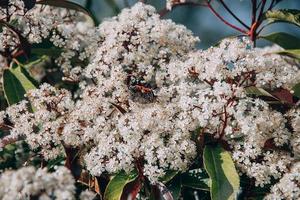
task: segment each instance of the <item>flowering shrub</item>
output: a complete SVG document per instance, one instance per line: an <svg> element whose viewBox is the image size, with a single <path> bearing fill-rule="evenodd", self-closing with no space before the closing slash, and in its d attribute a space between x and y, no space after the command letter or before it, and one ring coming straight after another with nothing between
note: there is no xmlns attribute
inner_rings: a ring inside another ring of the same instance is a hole
<svg viewBox="0 0 300 200"><path fill-rule="evenodd" d="M238 27L225 20L214 9L211 1L199 2L170 0L166 2L166 8L158 14L154 7L140 2L121 11L119 15L96 25L87 9L68 1L44 0L37 1L9 0L0 2L0 34L1 89L4 105L0 115L0 166L3 171L0 175L0 199L91 199L190 199L194 198L229 199L263 198L268 199L299 199L300 115L299 101L300 97L299 39L286 33L277 33L267 36L260 36L261 26L268 19L271 23L282 21L299 25L299 10L273 10L278 1L252 0L253 18L251 26L246 25L227 6L224 1L219 1L231 15L244 26L245 30ZM203 50L195 48L199 39L183 26L162 18L166 12L183 5L205 6L229 26L245 35L233 38L225 38L216 46ZM255 46L259 36L279 45L261 48ZM289 44L292 37L296 44Z"/></svg>

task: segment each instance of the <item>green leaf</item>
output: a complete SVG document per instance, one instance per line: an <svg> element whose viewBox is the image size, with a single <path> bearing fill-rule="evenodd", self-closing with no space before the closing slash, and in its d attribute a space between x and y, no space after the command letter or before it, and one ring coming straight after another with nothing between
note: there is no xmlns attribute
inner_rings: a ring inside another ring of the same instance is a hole
<svg viewBox="0 0 300 200"><path fill-rule="evenodd" d="M170 181L166 186L167 188L170 192L174 200L178 200L180 198L181 188L181 176L179 175L177 176Z"/></svg>
<svg viewBox="0 0 300 200"><path fill-rule="evenodd" d="M120 200L123 192L124 187L129 183L133 181L138 177L138 173L135 171L130 172L132 173L127 174L123 171L121 171L112 178L108 184L105 191L104 195L104 199L107 200Z"/></svg>
<svg viewBox="0 0 300 200"><path fill-rule="evenodd" d="M203 159L205 168L211 179L210 186L210 191L212 200L219 200L236 199L239 190L240 184L239 176L236 170L232 159L229 153L223 149L220 145L216 146L206 146L204 149Z"/></svg>
<svg viewBox="0 0 300 200"><path fill-rule="evenodd" d="M5 69L3 75L3 83L5 96L8 103L10 105L17 103L24 99L24 96L26 92L32 89L35 89L36 87L32 81L28 73L23 67L19 66L18 67L9 69Z"/></svg>
<svg viewBox="0 0 300 200"><path fill-rule="evenodd" d="M195 170L190 170L182 175L181 177L183 186L196 189L209 191L209 182L210 182L209 178L208 178L206 173L201 169L193 169Z"/></svg>
<svg viewBox="0 0 300 200"><path fill-rule="evenodd" d="M273 52L280 55L284 55L292 58L300 60L300 49L296 49L292 50L288 50Z"/></svg>
<svg viewBox="0 0 300 200"><path fill-rule="evenodd" d="M24 97L24 95L26 92L24 88L22 86L20 82L15 76L9 69L5 69L3 75L3 84L5 96L8 103L10 105L20 102Z"/></svg>
<svg viewBox="0 0 300 200"><path fill-rule="evenodd" d="M261 88L258 88L254 86L250 86L250 87L245 88L246 93L249 95L262 96L271 97L275 99L276 99L275 97L265 90Z"/></svg>
<svg viewBox="0 0 300 200"><path fill-rule="evenodd" d="M34 59L34 61L28 63L23 66L25 68L23 69L29 70L35 66L38 65L48 62L50 59L48 56L44 55L44 56L39 57L36 59Z"/></svg>
<svg viewBox="0 0 300 200"><path fill-rule="evenodd" d="M32 89L36 89L37 86L36 83L35 79L31 77L31 76L26 69L22 66L18 66L14 68L9 69L12 71L12 72L22 84L26 92Z"/></svg>
<svg viewBox="0 0 300 200"><path fill-rule="evenodd" d="M163 183L166 183L172 180L179 172L180 171L168 170L170 171L166 171L166 173L163 177L159 178L159 181Z"/></svg>
<svg viewBox="0 0 300 200"><path fill-rule="evenodd" d="M294 91L293 95L299 98L300 98L300 83L299 83L295 85L292 90Z"/></svg>
<svg viewBox="0 0 300 200"><path fill-rule="evenodd" d="M80 5L70 1L64 0L41 0L37 2L37 4L41 4L46 5L57 7L69 9L81 12L87 15L92 19L94 19L93 18L89 11L85 8Z"/></svg>
<svg viewBox="0 0 300 200"><path fill-rule="evenodd" d="M48 161L47 166L48 169L54 169L56 165L57 166L62 165L64 163L65 159L65 158L64 156L60 156L56 158Z"/></svg>
<svg viewBox="0 0 300 200"><path fill-rule="evenodd" d="M62 52L63 51L59 48L55 47L52 47L48 48L32 48L32 54L38 55L39 56L43 56L45 55L50 56L55 58L60 56Z"/></svg>
<svg viewBox="0 0 300 200"><path fill-rule="evenodd" d="M30 74L25 68L24 66L21 66L17 67L12 69L12 70L18 79L23 83L24 83L24 85L26 92L32 89L34 89L38 87L38 83L37 82ZM26 80L27 78L28 80ZM29 82L27 81L29 80Z"/></svg>
<svg viewBox="0 0 300 200"><path fill-rule="evenodd" d="M300 38L294 36L283 32L276 32L278 33L274 33L264 36L260 36L263 38L269 41L279 45L280 46L285 49L300 49Z"/></svg>
<svg viewBox="0 0 300 200"><path fill-rule="evenodd" d="M280 22L290 23L300 27L300 11L295 9L284 9L280 10L271 10L264 13L264 18L268 20L270 24L271 23Z"/></svg>

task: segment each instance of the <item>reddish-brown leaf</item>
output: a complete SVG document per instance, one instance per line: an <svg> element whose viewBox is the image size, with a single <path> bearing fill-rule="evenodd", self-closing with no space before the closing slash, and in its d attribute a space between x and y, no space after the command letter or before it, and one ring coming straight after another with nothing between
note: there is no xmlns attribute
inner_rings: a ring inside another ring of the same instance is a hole
<svg viewBox="0 0 300 200"><path fill-rule="evenodd" d="M142 183L140 178L137 178L136 180L127 184L124 189L121 197L121 200L132 200L136 199L136 197L140 190L142 186Z"/></svg>
<svg viewBox="0 0 300 200"><path fill-rule="evenodd" d="M271 94L277 98L284 103L288 103L289 104L294 105L293 97L293 93L292 95L289 90L281 88L279 89L278 89L272 92Z"/></svg>

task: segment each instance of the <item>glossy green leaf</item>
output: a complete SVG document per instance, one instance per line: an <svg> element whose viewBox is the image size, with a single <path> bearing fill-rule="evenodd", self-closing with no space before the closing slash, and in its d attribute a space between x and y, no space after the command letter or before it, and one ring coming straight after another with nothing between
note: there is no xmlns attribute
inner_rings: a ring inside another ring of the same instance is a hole
<svg viewBox="0 0 300 200"><path fill-rule="evenodd" d="M300 49L300 38L294 36L283 32L276 32L278 33L274 33L264 36L260 36L263 38L273 43L277 44L283 48L286 49Z"/></svg>
<svg viewBox="0 0 300 200"><path fill-rule="evenodd" d="M293 92L294 91L293 95L299 98L300 98L300 83L296 84L293 88Z"/></svg>
<svg viewBox="0 0 300 200"><path fill-rule="evenodd" d="M211 200L219 200L236 199L239 190L240 184L239 176L235 168L233 161L229 152L225 151L220 145L216 146L206 146L204 149L203 159L205 168L211 180L210 185Z"/></svg>
<svg viewBox="0 0 300 200"><path fill-rule="evenodd" d="M92 19L92 16L89 11L80 5L76 3L70 1L64 0L41 0L37 2L37 4L41 4L46 5L57 7L69 9L81 12L91 17Z"/></svg>
<svg viewBox="0 0 300 200"><path fill-rule="evenodd" d="M208 178L206 173L201 169L193 169L195 170L190 170L182 175L181 177L182 183L183 186L196 189L209 191L209 178Z"/></svg>
<svg viewBox="0 0 300 200"><path fill-rule="evenodd" d="M104 195L104 199L107 200L120 200L123 192L124 187L129 183L133 181L138 177L138 173L135 171L132 172L128 174L126 172L122 171L121 171L112 178L108 184L105 191Z"/></svg>
<svg viewBox="0 0 300 200"><path fill-rule="evenodd" d="M287 50L274 52L274 53L287 56L292 58L300 60L300 49L296 49L292 50Z"/></svg>
<svg viewBox="0 0 300 200"><path fill-rule="evenodd" d="M300 10L292 9L284 9L280 10L272 10L268 11L264 14L264 18L268 20L270 24L271 23L280 22L290 23L296 25L300 27Z"/></svg>
<svg viewBox="0 0 300 200"><path fill-rule="evenodd" d="M36 87L32 81L30 80L28 72L27 72L23 67L19 66L13 69L5 69L3 75L3 83L5 96L8 103L10 105L17 103L24 99L24 96L26 92L32 89L35 89Z"/></svg>

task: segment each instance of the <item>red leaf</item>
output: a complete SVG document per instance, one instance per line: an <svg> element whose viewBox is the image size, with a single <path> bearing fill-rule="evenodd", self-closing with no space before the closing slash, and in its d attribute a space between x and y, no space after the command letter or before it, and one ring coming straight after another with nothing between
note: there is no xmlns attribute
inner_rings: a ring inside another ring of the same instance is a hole
<svg viewBox="0 0 300 200"><path fill-rule="evenodd" d="M152 192L154 199L173 200L174 200L174 199L171 192L168 189L163 183L158 182L157 184L152 186Z"/></svg>
<svg viewBox="0 0 300 200"><path fill-rule="evenodd" d="M289 90L281 88L282 89L278 89L272 92L271 94L277 98L281 101L285 103L291 104L293 105L295 104L293 100L293 94L291 94Z"/></svg>
<svg viewBox="0 0 300 200"><path fill-rule="evenodd" d="M266 140L264 145L264 149L269 150L276 149L276 146L273 138Z"/></svg>
<svg viewBox="0 0 300 200"><path fill-rule="evenodd" d="M128 183L125 187L122 194L121 199L122 200L132 200L136 199L136 197L140 190L142 185L141 180L142 179L138 178L132 182Z"/></svg>

